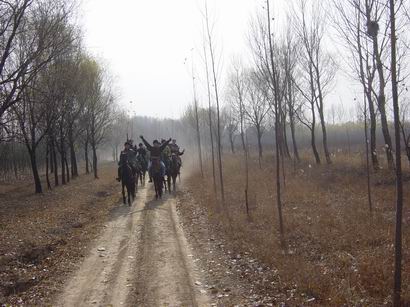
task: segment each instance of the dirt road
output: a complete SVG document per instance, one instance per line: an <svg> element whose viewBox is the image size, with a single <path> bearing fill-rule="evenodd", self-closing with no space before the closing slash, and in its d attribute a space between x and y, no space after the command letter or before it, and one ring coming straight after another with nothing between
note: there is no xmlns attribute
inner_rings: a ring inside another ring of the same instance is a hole
<svg viewBox="0 0 410 307"><path fill-rule="evenodd" d="M137 197L131 207L122 206L117 209L112 219L106 226L103 232L93 244L88 255L73 276L66 284L64 291L56 300L54 305L59 306L188 306L211 306L210 299L202 288L203 282L199 271L192 260L191 251L179 222L176 212L176 202L172 196L166 196L163 200L155 201L151 185L140 190Z"/></svg>

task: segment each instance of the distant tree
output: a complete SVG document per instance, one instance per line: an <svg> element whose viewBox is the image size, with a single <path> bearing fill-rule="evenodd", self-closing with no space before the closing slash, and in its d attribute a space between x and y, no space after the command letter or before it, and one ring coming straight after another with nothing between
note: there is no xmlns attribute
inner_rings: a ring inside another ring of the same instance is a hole
<svg viewBox="0 0 410 307"><path fill-rule="evenodd" d="M314 104L318 112L322 130L323 147L325 155L326 161L329 165L332 162L328 146L327 133L324 113L325 109L325 97L327 92L332 85L336 73L337 67L332 55L324 49L324 36L326 28L326 19L322 9L318 1L314 0L298 0L298 7L295 11L293 21L295 26L295 30L302 46L300 56L304 62L302 71L308 75L311 94L309 95L313 101L312 107ZM309 9L308 6L309 3L313 4Z"/></svg>
<svg viewBox="0 0 410 307"><path fill-rule="evenodd" d="M237 134L236 135L238 128L238 122L236 117L234 116L233 111L230 107L226 107L225 109L224 107L222 114L224 119L225 125L225 129L224 129L227 133L229 141L231 152L233 154L235 154L235 141Z"/></svg>
<svg viewBox="0 0 410 307"><path fill-rule="evenodd" d="M262 167L261 163L261 159L263 154L262 141L262 137L265 130L264 123L268 114L269 110L269 105L267 99L268 95L267 94L268 90L264 81L257 73L253 71L249 71L246 76L246 86L247 86L245 99L244 110L245 114L248 120L254 127L257 135L258 147L259 167Z"/></svg>

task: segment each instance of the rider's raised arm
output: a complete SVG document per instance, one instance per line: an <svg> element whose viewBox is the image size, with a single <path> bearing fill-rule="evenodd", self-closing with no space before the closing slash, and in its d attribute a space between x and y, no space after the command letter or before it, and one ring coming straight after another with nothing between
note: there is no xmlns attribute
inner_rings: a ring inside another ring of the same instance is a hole
<svg viewBox="0 0 410 307"><path fill-rule="evenodd" d="M160 146L160 150L163 151L167 145L171 142L172 139L171 138L165 142Z"/></svg>
<svg viewBox="0 0 410 307"><path fill-rule="evenodd" d="M143 136L140 136L141 139L149 151L151 151L153 147L154 146L152 146L145 140Z"/></svg>

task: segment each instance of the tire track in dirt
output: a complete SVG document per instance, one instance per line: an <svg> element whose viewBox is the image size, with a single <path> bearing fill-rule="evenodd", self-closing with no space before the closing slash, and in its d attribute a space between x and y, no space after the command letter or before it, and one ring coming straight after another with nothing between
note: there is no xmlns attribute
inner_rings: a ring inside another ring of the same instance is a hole
<svg viewBox="0 0 410 307"><path fill-rule="evenodd" d="M138 290L132 301L131 305L144 306L211 306L209 298L201 287L202 284L198 269L195 266L190 257L190 248L180 225L178 217L176 213L176 200L172 197L166 197L162 200L154 200L147 203L143 219L144 223L141 234L141 243L142 249L138 259L139 263L137 277L135 283Z"/></svg>
<svg viewBox="0 0 410 307"><path fill-rule="evenodd" d="M123 305L127 298L129 290L127 286L132 278L135 262L135 256L138 246L138 234L141 214L139 212L142 210L146 196L146 189L141 189L132 207L123 205L114 212L112 220L107 224L103 232L93 245L90 252L75 274L67 284L63 294L57 299L56 306L81 306L96 305L98 306L110 304L114 306Z"/></svg>
<svg viewBox="0 0 410 307"><path fill-rule="evenodd" d="M112 220L108 223L99 238L95 240L89 254L68 282L63 292L56 300L55 306L137 306L211 306L209 298L201 287L201 277L198 270L190 257L190 248L180 225L176 209L176 202L174 198L165 196L163 200L152 200L154 195L151 186L139 190L138 196L131 207L122 205L114 212Z"/></svg>

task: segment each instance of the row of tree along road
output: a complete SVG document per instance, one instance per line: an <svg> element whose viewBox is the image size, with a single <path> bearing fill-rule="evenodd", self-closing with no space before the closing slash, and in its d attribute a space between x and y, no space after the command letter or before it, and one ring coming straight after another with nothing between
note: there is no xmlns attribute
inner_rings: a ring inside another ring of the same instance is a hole
<svg viewBox="0 0 410 307"><path fill-rule="evenodd" d="M0 143L3 153L2 170L12 169L16 175L20 167L25 165L23 158L16 161L15 154L20 154L22 143L27 150L37 193L41 193L43 189L38 166L39 160L46 165L46 183L50 189L52 180L55 186L69 182L71 177L78 177L77 149L82 148L87 173L92 169L95 177L98 178L97 149L107 135L114 102L114 95L111 88L110 76L101 64L87 53L83 46L81 29L75 24L76 4L69 1L39 0L0 1L0 87Z"/></svg>
<svg viewBox="0 0 410 307"><path fill-rule="evenodd" d="M381 166L376 143L378 126L382 132L384 152L388 168L396 173L396 216L394 306L400 306L401 276L401 232L403 199L401 153L401 143L405 145L406 153L410 154L408 130L408 94L406 82L408 81L410 8L408 1L380 0L296 0L288 2L287 9L276 12L272 10L270 0L261 1L262 7L251 21L248 38L252 59L234 60L225 79L226 85L225 105L228 123L225 127L232 145L234 135L239 132L246 166L249 158L247 132L251 126L256 133L259 160L262 156L262 136L267 126L273 128L275 144L275 181L280 235L284 243L281 192L283 161L292 157L288 142L293 146L293 158L296 163L300 160L297 139L297 134L302 126L309 131L310 145L314 160L319 165L324 159L328 165L333 162L329 145L326 112L334 119L335 109L325 105L334 89L338 72L348 75L353 82L352 89L345 89L355 93L357 116L363 118L368 178L371 170L378 171ZM218 192L223 208L224 200L223 165L221 161L221 124L220 111L221 101L219 92L221 76L215 76L219 66L215 40L215 26L211 23L206 5L203 11L204 35L204 72L209 103L209 139L211 143L214 189ZM193 107L187 115L191 118L199 138L199 122L196 94ZM317 129L320 129L322 148L318 148ZM368 181L369 207L371 212L371 185ZM198 139L198 149L201 153L201 143ZM246 175L245 194L248 188ZM393 126L394 138L390 135ZM198 157L202 165L200 153Z"/></svg>

